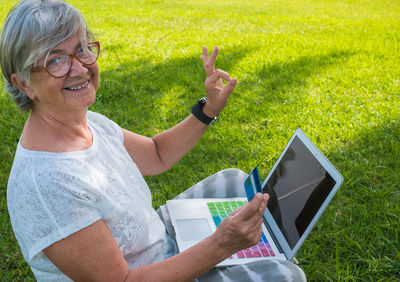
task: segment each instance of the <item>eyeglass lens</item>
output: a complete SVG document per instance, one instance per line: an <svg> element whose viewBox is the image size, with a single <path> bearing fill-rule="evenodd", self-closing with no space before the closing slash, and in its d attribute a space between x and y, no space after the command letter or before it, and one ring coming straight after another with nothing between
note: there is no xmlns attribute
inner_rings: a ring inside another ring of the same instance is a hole
<svg viewBox="0 0 400 282"><path fill-rule="evenodd" d="M50 74L55 77L61 77L67 74L71 66L72 58L73 55L64 55L53 58L46 63L46 68L49 73ZM95 44L90 44L85 48L83 48L76 52L75 56L82 64L87 65L93 64L97 60L99 53L99 47Z"/></svg>

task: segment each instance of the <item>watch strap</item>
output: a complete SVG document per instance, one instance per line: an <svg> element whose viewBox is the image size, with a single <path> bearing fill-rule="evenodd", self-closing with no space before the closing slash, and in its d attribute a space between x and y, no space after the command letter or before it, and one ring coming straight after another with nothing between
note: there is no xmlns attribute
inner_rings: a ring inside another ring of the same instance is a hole
<svg viewBox="0 0 400 282"><path fill-rule="evenodd" d="M198 119L202 122L208 125L210 125L217 119L218 115L216 117L212 117L214 118L208 116L203 113L202 109L207 100L207 99L205 96L197 101L191 109L191 113Z"/></svg>

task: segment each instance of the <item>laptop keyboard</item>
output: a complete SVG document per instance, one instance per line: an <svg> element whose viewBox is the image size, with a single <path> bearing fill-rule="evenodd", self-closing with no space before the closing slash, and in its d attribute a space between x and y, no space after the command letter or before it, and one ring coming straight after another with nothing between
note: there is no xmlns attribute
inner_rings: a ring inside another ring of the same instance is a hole
<svg viewBox="0 0 400 282"><path fill-rule="evenodd" d="M208 202L207 204L210 211L215 224L217 227L222 221L224 219L234 210L242 206L248 202L246 201L225 201L221 202ZM276 256L272 249L264 233L263 232L261 238L258 244L250 248L240 251L236 254L238 258L248 258L265 257ZM231 255L230 259L234 258Z"/></svg>

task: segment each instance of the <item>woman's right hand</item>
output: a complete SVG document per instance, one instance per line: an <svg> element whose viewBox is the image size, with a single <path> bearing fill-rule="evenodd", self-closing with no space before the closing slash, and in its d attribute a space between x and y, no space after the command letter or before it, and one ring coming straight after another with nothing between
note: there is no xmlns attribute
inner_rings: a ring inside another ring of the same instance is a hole
<svg viewBox="0 0 400 282"><path fill-rule="evenodd" d="M243 249L245 249L255 245L259 242L262 232L262 217L268 202L269 196L268 194L257 193L249 203L235 210L219 224L217 230L212 236L218 246L227 251L227 257Z"/></svg>

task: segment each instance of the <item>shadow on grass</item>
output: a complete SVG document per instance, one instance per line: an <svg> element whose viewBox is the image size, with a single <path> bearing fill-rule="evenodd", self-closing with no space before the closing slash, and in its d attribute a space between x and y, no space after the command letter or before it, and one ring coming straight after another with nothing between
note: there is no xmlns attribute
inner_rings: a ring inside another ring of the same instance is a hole
<svg viewBox="0 0 400 282"><path fill-rule="evenodd" d="M7 182L19 137L22 131L27 115L20 112L10 97L5 93L0 95L0 156L0 235L0 281L17 281L23 277L25 281L34 281L30 268L24 260L12 230L7 207L6 196Z"/></svg>
<svg viewBox="0 0 400 282"><path fill-rule="evenodd" d="M24 124L27 117L27 114L21 112L14 103L10 96L7 94L0 95L0 141L1 139L0 148L0 169L2 172L0 176L0 189L6 189L6 185L8 178L8 174L11 168L12 162L20 135L21 135Z"/></svg>
<svg viewBox="0 0 400 282"><path fill-rule="evenodd" d="M302 97L290 97L294 89L305 87L307 84L307 79L311 76L320 74L330 67L342 64L350 57L358 53L357 52L344 50L337 50L313 56L304 56L292 60L277 62L270 64L263 63L257 71L239 84L242 89L256 89L255 97L258 99L258 104L265 103L278 103L294 101L296 102Z"/></svg>
<svg viewBox="0 0 400 282"><path fill-rule="evenodd" d="M344 183L311 235L307 240L297 256L304 268L305 272L316 280L341 280L350 279L380 281L390 281L400 279L400 219L400 164L398 159L400 155L400 119L398 118L380 126L362 130L358 138L351 140L336 151L329 154L328 158L335 164L344 177ZM324 274L319 269L325 269Z"/></svg>
<svg viewBox="0 0 400 282"><path fill-rule="evenodd" d="M185 107L185 114L187 114L188 107L196 101L200 97L205 95L204 90L204 86L205 74L200 54L187 57L168 59L160 63L156 63L151 60L146 58L118 65L115 69L101 72L101 85L99 89L96 103L94 108L101 108L112 114L116 108L123 108L129 112L137 113L141 120L154 117L150 114L153 112L159 112L160 102L169 92L174 91L172 99L176 100L176 106ZM235 48L223 51L229 56L219 56L216 67L229 71L236 61L241 59L245 54L252 51L252 49L244 48Z"/></svg>
<svg viewBox="0 0 400 282"><path fill-rule="evenodd" d="M140 124L151 122L151 119L158 119L161 112L160 108L164 107L165 111L164 120L171 119L174 124L186 116L191 106L197 98L205 95L204 86L205 75L199 54L187 57L168 59L160 63L155 63L148 59L142 59L118 65L115 69L101 72L101 84L94 109L101 108L103 113L109 116L121 124L135 127ZM253 95L244 99L238 106L243 108L272 103L282 103L290 100L298 102L301 97L292 97L289 89L305 87L308 76L318 74L331 66L339 64L356 53L342 50L329 52L321 55L301 57L294 60L283 62L277 62L270 65L263 63L261 67L245 77L238 85L235 96L246 91L251 91ZM252 47L233 47L224 50L217 59L216 67L229 72L244 58L257 49ZM169 99L169 103L162 104L164 99ZM126 118L130 121L125 123Z"/></svg>

